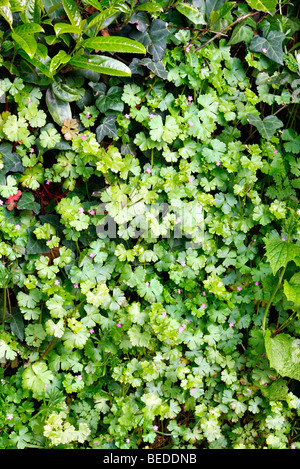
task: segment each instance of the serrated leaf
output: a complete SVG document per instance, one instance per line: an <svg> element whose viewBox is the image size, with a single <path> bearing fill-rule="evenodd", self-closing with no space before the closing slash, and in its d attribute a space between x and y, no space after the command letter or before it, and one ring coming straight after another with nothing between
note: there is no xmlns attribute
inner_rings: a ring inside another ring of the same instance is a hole
<svg viewBox="0 0 300 469"><path fill-rule="evenodd" d="M272 14L274 14L276 9L277 1L278 0L246 0L248 4L250 7L259 11L269 12Z"/></svg>
<svg viewBox="0 0 300 469"><path fill-rule="evenodd" d="M250 124L255 126L262 137L269 139L268 140L272 138L276 131L283 126L283 125L282 121L275 116L271 115L266 117L262 120L261 121L260 117L254 114L247 114L247 119Z"/></svg>
<svg viewBox="0 0 300 469"><path fill-rule="evenodd" d="M266 38L258 35L254 36L249 45L249 48L251 51L264 53L267 57L279 64L283 65L283 53L282 44L285 38L286 38L285 34L277 30L271 30L268 34Z"/></svg>
<svg viewBox="0 0 300 469"><path fill-rule="evenodd" d="M95 37L89 38L83 41L81 45L89 49L99 50L103 52L108 52L131 53L135 53L146 54L146 50L143 44L140 43L131 39L117 36L104 36L102 37Z"/></svg>
<svg viewBox="0 0 300 469"><path fill-rule="evenodd" d="M280 268L286 266L289 261L295 261L297 257L300 257L300 246L284 241L282 241L276 238L270 238L265 241L266 249L266 255L267 259L270 264L274 276Z"/></svg>
<svg viewBox="0 0 300 469"><path fill-rule="evenodd" d="M91 55L87 56L74 57L70 60L69 64L75 68L84 69L95 71L99 73L106 74L114 76L131 76L131 71L129 67L128 67L120 61L109 57L98 55Z"/></svg>
<svg viewBox="0 0 300 469"><path fill-rule="evenodd" d="M22 33L22 35L12 31L11 35L15 42L28 54L30 58L33 58L35 54L37 47L37 43L33 35Z"/></svg>
<svg viewBox="0 0 300 469"><path fill-rule="evenodd" d="M71 102L78 100L78 90L74 89L63 83L60 83L56 81L53 81L51 85L52 90L55 96L60 100L68 103Z"/></svg>

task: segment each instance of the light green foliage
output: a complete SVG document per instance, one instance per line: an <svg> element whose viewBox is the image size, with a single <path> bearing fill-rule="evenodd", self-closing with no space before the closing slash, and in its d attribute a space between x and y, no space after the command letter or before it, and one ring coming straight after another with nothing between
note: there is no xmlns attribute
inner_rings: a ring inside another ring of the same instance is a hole
<svg viewBox="0 0 300 469"><path fill-rule="evenodd" d="M9 2L1 8L0 152L0 429L0 448L131 449L143 448L198 449L270 449L300 447L299 438L299 281L300 251L299 172L296 89L298 71L291 46L298 23L294 6L281 3L279 13L273 0L238 2L213 1L169 2L109 2L64 0L60 2Z"/></svg>

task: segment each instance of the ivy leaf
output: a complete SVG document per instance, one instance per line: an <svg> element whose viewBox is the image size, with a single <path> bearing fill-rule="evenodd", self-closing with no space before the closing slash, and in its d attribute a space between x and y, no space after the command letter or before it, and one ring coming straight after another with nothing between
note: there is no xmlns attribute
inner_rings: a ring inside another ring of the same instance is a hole
<svg viewBox="0 0 300 469"><path fill-rule="evenodd" d="M278 117L272 115L267 117L262 120L261 121L260 117L254 114L248 114L247 119L250 124L255 126L259 132L261 136L269 140L271 139L277 130L283 126L283 125L282 121L277 118Z"/></svg>
<svg viewBox="0 0 300 469"><path fill-rule="evenodd" d="M285 38L285 34L279 31L275 30L271 30L268 34L266 38L258 35L254 36L249 45L249 50L256 52L261 52L265 54L268 58L282 65L284 64L283 59L283 53L282 44Z"/></svg>
<svg viewBox="0 0 300 469"><path fill-rule="evenodd" d="M102 124L100 124L96 129L97 142L101 143L105 136L112 137L117 137L118 135L116 125L116 121L117 117L112 115L104 117Z"/></svg>
<svg viewBox="0 0 300 469"><path fill-rule="evenodd" d="M267 259L270 264L274 276L278 270L282 267L287 265L288 262L293 261L298 265L300 265L300 246L284 241L272 237L267 239L265 243L266 249L266 255Z"/></svg>

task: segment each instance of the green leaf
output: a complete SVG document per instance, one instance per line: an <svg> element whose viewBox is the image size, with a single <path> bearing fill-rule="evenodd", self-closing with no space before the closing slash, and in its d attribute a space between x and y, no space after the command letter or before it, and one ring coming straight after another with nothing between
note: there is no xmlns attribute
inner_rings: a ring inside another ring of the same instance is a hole
<svg viewBox="0 0 300 469"><path fill-rule="evenodd" d="M282 121L275 116L273 115L268 116L261 120L260 117L254 114L247 114L247 119L250 124L256 127L259 132L261 136L269 140L271 139L277 130L283 126L283 125Z"/></svg>
<svg viewBox="0 0 300 469"><path fill-rule="evenodd" d="M277 30L271 30L268 34L266 38L258 35L254 36L249 45L249 50L256 52L260 52L266 55L270 59L282 65L284 64L283 59L283 53L282 44L285 38L285 34Z"/></svg>
<svg viewBox="0 0 300 469"><path fill-rule="evenodd" d="M17 206L19 210L24 210L22 209L29 210L33 210L36 214L39 213L40 208L40 204L36 202L35 203L35 198L33 194L30 192L23 192Z"/></svg>
<svg viewBox="0 0 300 469"><path fill-rule="evenodd" d="M212 11L210 18L210 24L211 26L218 22L218 21L226 16L232 9L235 5L237 3L233 2L228 2L223 5L216 11Z"/></svg>
<svg viewBox="0 0 300 469"><path fill-rule="evenodd" d="M297 272L289 281L285 280L284 283L284 292L288 300L293 302L296 304L300 304L300 272Z"/></svg>
<svg viewBox="0 0 300 469"><path fill-rule="evenodd" d="M228 40L228 45L233 45L238 43L241 42L249 43L251 40L253 36L253 29L249 26L248 26L244 23L240 23L242 24L237 25L233 31L229 41Z"/></svg>
<svg viewBox="0 0 300 469"><path fill-rule="evenodd" d="M29 389L38 394L42 393L45 389L45 385L49 384L54 378L54 376L50 370L48 370L46 363L41 361L31 365L26 368L22 375L22 384L25 389Z"/></svg>
<svg viewBox="0 0 300 469"><path fill-rule="evenodd" d="M0 6L0 15L9 23L10 27L12 27L13 19L12 13L10 7L8 6Z"/></svg>
<svg viewBox="0 0 300 469"><path fill-rule="evenodd" d="M278 0L246 0L248 4L250 7L259 11L269 12L272 14L274 14L276 9L277 1Z"/></svg>
<svg viewBox="0 0 300 469"><path fill-rule="evenodd" d="M85 48L108 52L131 53L135 53L146 54L146 50L143 44L141 44L138 42L127 38L116 36L105 36L101 37L95 37L84 40L81 44Z"/></svg>
<svg viewBox="0 0 300 469"><path fill-rule="evenodd" d="M62 4L67 15L72 25L79 26L82 20L82 18L79 10L76 4L73 0L62 0Z"/></svg>
<svg viewBox="0 0 300 469"><path fill-rule="evenodd" d="M43 28L39 24L31 22L32 23L25 23L21 25L16 27L13 31L19 35L22 35L33 34L41 32L45 32Z"/></svg>
<svg viewBox="0 0 300 469"><path fill-rule="evenodd" d="M270 264L274 276L280 268L286 266L288 262L292 261L296 261L297 256L300 261L300 246L284 241L271 237L265 241L266 249L266 255L267 259ZM299 263L297 261L297 266Z"/></svg>
<svg viewBox="0 0 300 469"><path fill-rule="evenodd" d="M162 60L167 46L167 38L170 33L167 29L167 23L159 19L155 19L152 23L149 29L143 32L139 31L134 31L130 36L137 40L144 45L149 53L153 56L153 60L156 61Z"/></svg>
<svg viewBox="0 0 300 469"><path fill-rule="evenodd" d="M299 340L294 338L289 335L284 333L278 334L273 338L271 338L271 331L267 328L265 335L265 344L267 356L269 360L271 368L274 368L281 376L290 378L300 380L300 353Z"/></svg>
<svg viewBox="0 0 300 469"><path fill-rule="evenodd" d="M69 64L75 68L91 70L104 74L115 76L131 76L131 70L126 65L119 61L115 59L109 57L98 55L91 55L87 56L74 57L70 60Z"/></svg>
<svg viewBox="0 0 300 469"><path fill-rule="evenodd" d="M101 142L105 136L113 137L117 137L118 135L116 125L116 116L105 116L102 123L96 128L96 132L97 140L100 144Z"/></svg>
<svg viewBox="0 0 300 469"><path fill-rule="evenodd" d="M41 71L46 77L51 77L52 75L49 69L48 65L46 65L40 60L34 57L30 57L23 49L20 49L18 52L21 57L22 57L34 67Z"/></svg>
<svg viewBox="0 0 300 469"><path fill-rule="evenodd" d="M62 127L65 119L72 119L72 115L71 111L70 104L60 99L54 94L53 90L49 87L46 92L46 102L50 113L53 119L58 125Z"/></svg>
<svg viewBox="0 0 300 469"><path fill-rule="evenodd" d="M177 11L188 18L189 20L195 24L206 24L203 14L196 8L194 6L183 3L181 2L176 4L176 7Z"/></svg>
<svg viewBox="0 0 300 469"><path fill-rule="evenodd" d="M64 23L56 23L54 26L54 30L56 35L58 36L62 34L67 34L67 33L80 35L82 32L82 28L78 26Z"/></svg>
<svg viewBox="0 0 300 469"><path fill-rule="evenodd" d="M136 8L137 11L146 11L150 13L160 12L164 9L163 8L160 4L153 0L154 1L149 1L145 3L138 5Z"/></svg>
<svg viewBox="0 0 300 469"><path fill-rule="evenodd" d="M45 241L37 239L34 233L33 232L35 229L35 227L30 227L26 230L28 231L28 235L26 247L26 253L29 254L44 254L49 252L49 249L45 242ZM25 193L28 194L30 193Z"/></svg>
<svg viewBox="0 0 300 469"><path fill-rule="evenodd" d="M57 81L54 81L51 85L52 90L55 96L61 101L68 102L66 103L72 102L78 100L78 92L77 90L70 87L64 83L61 83Z"/></svg>

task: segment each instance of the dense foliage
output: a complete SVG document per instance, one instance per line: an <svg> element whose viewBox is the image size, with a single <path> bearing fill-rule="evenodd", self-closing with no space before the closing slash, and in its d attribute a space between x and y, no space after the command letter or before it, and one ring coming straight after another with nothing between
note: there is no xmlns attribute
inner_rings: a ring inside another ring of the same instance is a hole
<svg viewBox="0 0 300 469"><path fill-rule="evenodd" d="M300 137L297 133L299 90L299 2L268 0L237 2L217 0L96 1L0 0L0 141L0 257L1 316L0 349L0 448L252 448L299 448L300 386L300 254L299 163Z"/></svg>

